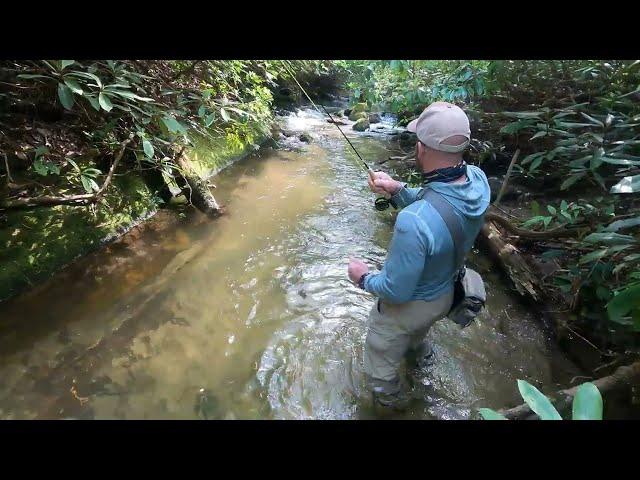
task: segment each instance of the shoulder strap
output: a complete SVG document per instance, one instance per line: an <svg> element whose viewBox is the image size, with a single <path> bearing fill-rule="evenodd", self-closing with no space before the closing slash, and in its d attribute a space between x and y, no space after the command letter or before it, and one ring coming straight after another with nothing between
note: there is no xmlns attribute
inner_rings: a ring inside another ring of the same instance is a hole
<svg viewBox="0 0 640 480"><path fill-rule="evenodd" d="M417 198L427 200L438 212L447 226L453 242L456 255L456 270L462 267L465 258L464 243L464 234L461 223L454 211L452 205L448 202L438 193L430 188L424 188L418 193Z"/></svg>

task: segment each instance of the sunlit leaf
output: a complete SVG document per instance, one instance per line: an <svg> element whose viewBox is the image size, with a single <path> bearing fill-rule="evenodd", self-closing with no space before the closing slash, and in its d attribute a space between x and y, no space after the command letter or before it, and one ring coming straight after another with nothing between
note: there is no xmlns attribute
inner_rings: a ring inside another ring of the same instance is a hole
<svg viewBox="0 0 640 480"><path fill-rule="evenodd" d="M573 401L572 412L572 420L602 420L603 416L603 402L601 394L595 385L590 381L579 386Z"/></svg>
<svg viewBox="0 0 640 480"><path fill-rule="evenodd" d="M518 388L522 397L529 407L539 416L541 420L562 420L562 418L546 396L541 393L536 387L523 380L517 380Z"/></svg>
<svg viewBox="0 0 640 480"><path fill-rule="evenodd" d="M110 99L107 95L102 92L100 92L98 98L99 103L102 108L103 109L108 112L112 110L113 106L113 105Z"/></svg>
<svg viewBox="0 0 640 480"><path fill-rule="evenodd" d="M629 176L625 177L619 182L615 185L611 187L610 192L615 194L622 193L632 193L640 191L640 175L633 176Z"/></svg>
<svg viewBox="0 0 640 480"><path fill-rule="evenodd" d="M610 250L606 248L600 250L594 251L580 257L579 264L584 264L599 260L607 255Z"/></svg>
<svg viewBox="0 0 640 480"><path fill-rule="evenodd" d="M530 138L530 140L533 140L537 138L543 137L547 135L547 132L545 131L538 131L537 133Z"/></svg>
<svg viewBox="0 0 640 480"><path fill-rule="evenodd" d="M630 244L638 242L633 236L629 235L625 235L619 234L612 232L597 232L590 234L583 239L583 242L595 244L595 243L609 245L615 245Z"/></svg>
<svg viewBox="0 0 640 480"><path fill-rule="evenodd" d="M143 149L145 153L145 154L148 158L152 158L154 154L154 148L152 144L146 139L144 139L142 143L143 143Z"/></svg>
<svg viewBox="0 0 640 480"><path fill-rule="evenodd" d="M82 89L78 83L74 80L67 78L66 77L63 81L69 88L72 92L81 95L84 93Z"/></svg>
<svg viewBox="0 0 640 480"><path fill-rule="evenodd" d="M480 408L479 411L484 420L506 420L508 419L501 414L493 410L486 408Z"/></svg>

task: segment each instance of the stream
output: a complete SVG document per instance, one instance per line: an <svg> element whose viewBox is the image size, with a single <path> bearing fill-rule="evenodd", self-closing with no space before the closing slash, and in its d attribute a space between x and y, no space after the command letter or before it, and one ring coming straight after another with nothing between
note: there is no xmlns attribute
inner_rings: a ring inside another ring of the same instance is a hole
<svg viewBox="0 0 640 480"><path fill-rule="evenodd" d="M282 149L265 148L229 167L213 179L215 199L226 206L228 214L212 222L191 209L184 215L166 209L117 241L74 263L43 285L0 305L0 419L375 419L362 374L362 356L367 317L375 298L352 285L345 274L349 256L356 256L379 268L384 261L396 214L375 211L365 171L336 128L310 109L302 109L281 119L285 128L295 134L309 133L314 139L307 145L290 136ZM524 379L544 390L567 385L577 369L559 352L530 308L524 307L488 257L473 250L468 263L482 273L487 284L488 306L476 323L463 330L444 318L428 333L435 350L434 364L423 372L410 372L412 403L397 419L469 419L478 407L500 408L521 403L515 380ZM343 129L366 160L373 165L391 155L390 135L358 134L345 125Z"/></svg>

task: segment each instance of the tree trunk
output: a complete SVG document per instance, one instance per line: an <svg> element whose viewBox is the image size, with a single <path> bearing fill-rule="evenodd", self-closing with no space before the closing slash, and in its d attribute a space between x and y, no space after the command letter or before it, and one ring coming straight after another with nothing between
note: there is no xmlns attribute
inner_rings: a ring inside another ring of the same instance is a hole
<svg viewBox="0 0 640 480"><path fill-rule="evenodd" d="M519 293L524 296L528 296L534 300L538 301L543 298L543 289L539 282L535 273L520 254L515 246L503 240L498 229L492 221L488 221L482 228L479 237L481 241L486 247L512 282Z"/></svg>

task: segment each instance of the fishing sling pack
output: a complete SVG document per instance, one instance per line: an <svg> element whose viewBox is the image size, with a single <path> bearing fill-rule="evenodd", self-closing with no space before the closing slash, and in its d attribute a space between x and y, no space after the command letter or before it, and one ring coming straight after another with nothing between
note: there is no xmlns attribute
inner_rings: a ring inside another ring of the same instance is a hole
<svg viewBox="0 0 640 480"><path fill-rule="evenodd" d="M461 223L453 208L440 194L429 188L425 188L418 195L418 199L424 199L436 209L444 221L452 238L456 255L456 277L454 285L454 299L447 317L463 328L471 324L480 313L486 302L486 292L484 283L480 274L464 265L466 254L464 250L464 235Z"/></svg>

